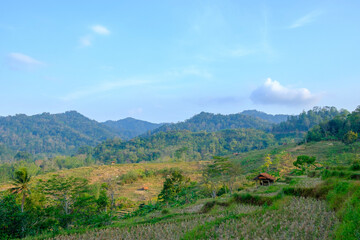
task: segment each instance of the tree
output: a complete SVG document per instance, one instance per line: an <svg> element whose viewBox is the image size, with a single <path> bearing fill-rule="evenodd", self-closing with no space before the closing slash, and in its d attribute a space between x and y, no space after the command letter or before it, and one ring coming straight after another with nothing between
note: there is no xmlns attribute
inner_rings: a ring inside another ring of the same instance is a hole
<svg viewBox="0 0 360 240"><path fill-rule="evenodd" d="M0 239L11 239L24 237L24 229L23 224L24 226L23 220L26 215L20 211L20 206L16 202L15 195L9 194L11 195L6 195L0 198Z"/></svg>
<svg viewBox="0 0 360 240"><path fill-rule="evenodd" d="M15 175L13 179L13 183L14 187L9 190L13 193L20 194L22 195L21 212L24 212L24 207L26 195L31 193L30 192L29 183L31 179L31 177L28 173L27 169L26 168L22 168L16 171L15 170Z"/></svg>
<svg viewBox="0 0 360 240"><path fill-rule="evenodd" d="M272 163L271 159L270 154L267 154L264 159L265 160L264 167L266 167L266 168L269 173L270 169L270 165L272 165Z"/></svg>
<svg viewBox="0 0 360 240"><path fill-rule="evenodd" d="M23 160L24 161L29 163L33 162L33 156L32 154L25 151L20 151L14 156L14 160L19 161Z"/></svg>
<svg viewBox="0 0 360 240"><path fill-rule="evenodd" d="M233 184L238 176L239 176L241 172L241 168L227 158L225 157L213 156L214 162L206 166L203 172L203 177L206 184L210 185L211 193L214 199L216 196L217 185L221 184L224 186L225 194L227 189L232 190Z"/></svg>
<svg viewBox="0 0 360 240"><path fill-rule="evenodd" d="M357 140L358 136L358 134L350 130L350 131L347 132L344 136L342 140L343 142L344 143L348 145L353 143Z"/></svg>
<svg viewBox="0 0 360 240"><path fill-rule="evenodd" d="M163 188L158 197L159 201L160 202L164 203L168 202L177 201L179 198L180 193L185 189L190 186L190 178L186 177L182 174L180 170L174 169L171 173L171 174L167 176L163 185Z"/></svg>
<svg viewBox="0 0 360 240"><path fill-rule="evenodd" d="M82 178L68 177L64 177L57 175L53 175L49 180L45 181L40 180L41 183L40 186L44 193L51 196L54 200L59 202L62 206L65 214L66 215L70 214L70 209L71 211L72 204L77 197L86 192L88 184L87 180Z"/></svg>
<svg viewBox="0 0 360 240"><path fill-rule="evenodd" d="M296 167L299 168L304 172L311 166L315 166L316 157L312 157L305 155L302 155L298 156L296 161L292 164Z"/></svg>

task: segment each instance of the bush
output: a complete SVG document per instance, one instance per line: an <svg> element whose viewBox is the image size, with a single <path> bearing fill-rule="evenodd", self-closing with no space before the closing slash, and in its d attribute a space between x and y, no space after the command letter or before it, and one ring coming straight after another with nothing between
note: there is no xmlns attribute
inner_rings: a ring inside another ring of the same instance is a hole
<svg viewBox="0 0 360 240"><path fill-rule="evenodd" d="M165 215L165 214L169 214L170 212L170 210L168 209L164 209L160 212Z"/></svg>
<svg viewBox="0 0 360 240"><path fill-rule="evenodd" d="M360 161L354 161L351 167L350 166L350 170L356 171L360 170Z"/></svg>
<svg viewBox="0 0 360 240"><path fill-rule="evenodd" d="M233 200L238 203L242 203L246 204L257 205L261 206L264 205L268 205L268 206L272 204L276 198L277 197L269 197L259 196L255 196L248 194L234 194L233 196Z"/></svg>

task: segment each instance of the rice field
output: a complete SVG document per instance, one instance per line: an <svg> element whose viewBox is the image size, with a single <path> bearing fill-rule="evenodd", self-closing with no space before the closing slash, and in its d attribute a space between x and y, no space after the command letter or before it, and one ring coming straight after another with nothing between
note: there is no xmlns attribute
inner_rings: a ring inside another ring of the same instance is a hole
<svg viewBox="0 0 360 240"><path fill-rule="evenodd" d="M118 228L112 228L90 231L84 234L63 235L55 237L56 240L69 240L82 239L87 240L104 239L134 239L138 240L143 239L169 239L173 240L180 239L187 239L190 233L190 239L331 239L334 225L338 222L334 212L328 210L325 201L322 201L309 198L303 198L291 197L288 201L278 209L265 209L259 206L246 205L242 204L234 204L230 206L216 209L209 214L189 213L177 215L170 219L166 218L155 223L138 224L136 225ZM200 209L197 204L195 209Z"/></svg>
<svg viewBox="0 0 360 240"><path fill-rule="evenodd" d="M271 210L264 212L256 212L247 216L226 220L221 223L222 224L216 225L202 233L198 233L200 237L206 235L206 239L280 239L332 239L333 226L338 222L334 212L328 210L325 201L321 201L309 198L298 198L294 197L279 210Z"/></svg>

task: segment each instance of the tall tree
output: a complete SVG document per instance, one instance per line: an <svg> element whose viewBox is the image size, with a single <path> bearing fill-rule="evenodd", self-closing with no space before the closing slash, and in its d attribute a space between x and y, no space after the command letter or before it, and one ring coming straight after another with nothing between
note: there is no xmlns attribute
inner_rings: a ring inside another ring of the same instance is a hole
<svg viewBox="0 0 360 240"><path fill-rule="evenodd" d="M22 195L21 212L25 211L24 210L24 206L27 193L28 194L30 194L30 190L29 185L31 178L31 177L28 173L27 169L26 168L22 168L16 171L15 170L15 175L13 179L13 183L14 187L9 190L13 193L20 194Z"/></svg>
<svg viewBox="0 0 360 240"><path fill-rule="evenodd" d="M56 201L60 202L63 208L65 215L69 215L74 201L77 197L84 193L87 189L88 183L87 179L82 178L68 177L64 177L57 175L53 175L49 180L45 181L41 181L41 188L45 194L50 195Z"/></svg>

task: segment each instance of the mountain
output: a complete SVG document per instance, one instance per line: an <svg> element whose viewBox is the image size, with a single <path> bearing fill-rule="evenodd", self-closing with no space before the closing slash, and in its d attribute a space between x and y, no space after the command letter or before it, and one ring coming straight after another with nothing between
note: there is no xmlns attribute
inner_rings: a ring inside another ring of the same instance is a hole
<svg viewBox="0 0 360 240"><path fill-rule="evenodd" d="M265 113L260 111L254 110L246 110L240 113L240 114L259 118L276 124L286 121L291 115L282 114L278 114L274 115Z"/></svg>
<svg viewBox="0 0 360 240"><path fill-rule="evenodd" d="M233 114L225 115L202 112L185 121L177 123L164 125L154 130L152 133L180 130L187 130L193 132L207 131L208 132L214 132L226 129L236 129L245 128L262 129L262 130L270 128L272 124L268 121L255 117L242 114Z"/></svg>
<svg viewBox="0 0 360 240"><path fill-rule="evenodd" d="M132 118L129 118L131 117L116 121L112 121L110 120L103 123L102 124L114 130L116 134L118 134L119 135L121 139L128 140L153 130L164 125L165 124L159 123L161 124L152 123L145 121L139 120Z"/></svg>
<svg viewBox="0 0 360 240"><path fill-rule="evenodd" d="M64 113L56 114L45 113L31 116L20 114L14 116L0 117L0 143L10 149L16 151L26 151L35 154L43 153L50 154L67 154L74 153L77 148L85 145L94 146L109 138L119 137L112 129L86 117L75 111L69 111Z"/></svg>

